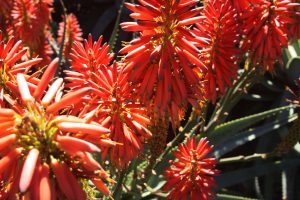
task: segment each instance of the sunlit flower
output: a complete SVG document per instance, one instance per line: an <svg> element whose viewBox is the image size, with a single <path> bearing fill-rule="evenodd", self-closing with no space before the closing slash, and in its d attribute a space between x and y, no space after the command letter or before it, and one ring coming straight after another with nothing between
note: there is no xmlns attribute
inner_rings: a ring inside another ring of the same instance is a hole
<svg viewBox="0 0 300 200"><path fill-rule="evenodd" d="M26 72L33 66L41 62L42 58L37 58L25 61L22 61L22 57L26 54L27 50L21 48L22 44L21 40L17 41L16 42L15 38L10 38L6 44L3 40L2 42L2 35L0 31L0 101L0 105L3 106L3 101L5 97L7 94L11 94L11 92L16 90L16 77L17 73L22 73Z"/></svg>
<svg viewBox="0 0 300 200"><path fill-rule="evenodd" d="M273 66L276 61L282 62L281 60L283 55L282 48L287 47L288 41L288 25L293 24L294 20L293 18L295 14L293 8L299 4L293 3L289 0L250 0L253 4L248 8L247 12L243 14L240 18L243 20L243 24L242 28L243 32L244 40L241 46L244 51L249 51L249 56L254 65L260 64L267 70L272 70Z"/></svg>
<svg viewBox="0 0 300 200"><path fill-rule="evenodd" d="M167 169L164 174L167 182L163 189L167 191L172 190L167 197L167 199L178 200L184 199L199 200L203 200L212 199L214 196L214 191L211 189L216 186L213 175L214 176L219 173L215 168L217 161L215 158L206 158L207 154L212 150L212 145L211 147L205 137L201 139L197 145L196 140L194 136L192 139L188 139L187 144L183 144L179 145L178 150L172 154L177 158L177 161L170 160L171 167Z"/></svg>
<svg viewBox="0 0 300 200"><path fill-rule="evenodd" d="M127 163L138 156L143 150L144 140L152 136L151 132L146 127L150 124L150 120L146 115L146 111L132 96L133 87L128 83L126 75L119 72L118 65L119 64L115 63L113 65L108 67L101 65L94 69L84 68L80 70L76 67L71 66L72 71L66 71L66 80L70 82L71 88L72 90L88 86L93 88L92 93L87 100L87 105L85 106L80 114L84 119L90 119L99 123L103 126L111 130L110 137L113 141L119 144L111 148L112 144L102 139L100 135L98 135L84 137L85 140L105 146L106 143L108 148L103 148L103 158L109 153L111 162L116 166L120 168L126 166ZM77 62L76 65L81 64Z"/></svg>
<svg viewBox="0 0 300 200"><path fill-rule="evenodd" d="M198 59L198 50L193 42L206 42L201 39L191 34L189 27L197 22L202 20L203 16L196 16L199 12L201 8L193 8L198 1L175 0L165 1L149 1L139 0L140 5L125 3L126 7L135 13L129 14L137 22L125 22L121 24L122 30L138 32L139 36L126 45L119 53L126 54L124 61L126 65L122 71L129 74L129 81L138 86L137 92L142 102L146 105L153 105L155 113L158 117L162 117L171 116L173 125L178 126L183 113L182 110L185 110L188 102L195 106L199 105L197 100L202 99L202 93L200 89L201 75L206 68L202 62Z"/></svg>
<svg viewBox="0 0 300 200"><path fill-rule="evenodd" d="M11 21L11 26L9 31L10 35L15 37L18 39L22 40L25 46L29 47L30 55L29 57L33 55L34 56L39 55L39 57L45 58L44 61L49 60L48 54L53 52L47 47L49 30L49 24L51 17L51 7L53 3L53 0L41 0L37 1L29 0L15 0L13 6L11 13L12 20Z"/></svg>
<svg viewBox="0 0 300 200"><path fill-rule="evenodd" d="M238 62L239 51L238 46L240 37L239 36L239 24L237 18L237 13L229 0L215 0L206 3L202 15L204 17L202 21L196 24L197 29L193 30L194 34L200 37L206 38L207 43L199 46L203 48L200 57L207 67L208 69L205 75L205 83L206 97L214 102L218 96L224 94L226 88L232 86L232 81L236 78L238 66Z"/></svg>
<svg viewBox="0 0 300 200"><path fill-rule="evenodd" d="M19 95L18 103L14 109L0 108L0 153L1 157L0 162L0 199L18 199L25 196L30 199L87 199L85 192L82 189L82 182L86 179L91 180L94 184L103 194L108 195L109 191L102 181L109 180L106 173L97 161L92 157L91 153L101 152L98 146L79 138L78 135L106 135L111 131L95 123L88 123L84 120L70 115L56 115L60 110L64 109L64 113L68 107L81 101L81 98L91 90L90 88L83 88L75 92L69 93L61 98L61 93L63 81L60 77L52 82L48 89L46 89L53 77L58 65L58 59L54 59L44 73L33 92L30 91L28 83L23 74L17 74L17 91Z"/></svg>
<svg viewBox="0 0 300 200"><path fill-rule="evenodd" d="M93 43L91 34L90 36L89 34L88 39L89 40L84 40L84 46L80 43L76 42L74 42L71 52L70 56L72 68L72 70L78 72L82 73L87 80L91 72L95 71L101 67L102 66L108 66L109 64L112 60L114 55L109 53L109 47L106 43L101 46L103 38L102 35L97 41ZM81 85L77 83L77 86Z"/></svg>
<svg viewBox="0 0 300 200"><path fill-rule="evenodd" d="M64 48L64 56L67 60L69 57L69 55L74 42L78 42L79 43L83 40L82 35L82 31L80 27L77 19L75 15L74 14L70 14L68 15L67 15L65 20L66 24L66 26L64 22L64 18L63 16L63 21L59 24L58 37L58 44L61 45L63 40L64 28L65 28Z"/></svg>

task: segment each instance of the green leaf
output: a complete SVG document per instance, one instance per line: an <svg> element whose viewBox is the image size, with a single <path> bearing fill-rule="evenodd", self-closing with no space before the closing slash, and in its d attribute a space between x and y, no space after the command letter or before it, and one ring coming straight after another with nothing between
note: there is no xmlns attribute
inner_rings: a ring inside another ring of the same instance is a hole
<svg viewBox="0 0 300 200"><path fill-rule="evenodd" d="M109 41L110 51L113 52L118 37L118 33L120 28L120 20L122 12L124 5L125 0L122 0L121 5L120 3L120 7L118 11L118 15L116 20L114 28Z"/></svg>
<svg viewBox="0 0 300 200"><path fill-rule="evenodd" d="M293 114L295 115L287 116L279 120L276 120L267 124L258 127L254 129L250 129L237 134L237 136L228 138L228 139L224 144L223 142L214 148L214 152L213 153L215 157L220 157L225 154L238 147L246 143L254 140L263 135L280 128L288 123L293 121L297 118L297 114Z"/></svg>
<svg viewBox="0 0 300 200"><path fill-rule="evenodd" d="M256 165L252 167L236 170L229 172L221 174L215 178L218 186L218 188L222 188L231 186L236 184L241 183L254 178L256 176L261 176L278 171L292 167L295 167L300 165L300 159L290 159L286 160L273 162L269 162L262 164Z"/></svg>
<svg viewBox="0 0 300 200"><path fill-rule="evenodd" d="M248 116L234 120L221 124L211 131L207 133L209 139L213 144L217 143L217 144L224 140L224 138L229 138L231 137L240 131L241 131L256 123L261 121L267 118L283 112L285 111L289 111L297 107L295 106L297 105L288 105L290 106L285 106L278 108L273 109L259 113Z"/></svg>
<svg viewBox="0 0 300 200"><path fill-rule="evenodd" d="M256 200L258 199L251 198L240 196L235 195L221 194L217 194L217 197L216 195L215 200Z"/></svg>

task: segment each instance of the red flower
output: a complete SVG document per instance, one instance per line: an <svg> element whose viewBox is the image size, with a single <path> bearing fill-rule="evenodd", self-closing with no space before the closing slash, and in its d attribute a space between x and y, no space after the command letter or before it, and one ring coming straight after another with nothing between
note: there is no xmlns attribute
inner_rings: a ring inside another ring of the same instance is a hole
<svg viewBox="0 0 300 200"><path fill-rule="evenodd" d="M138 22L126 22L121 24L122 29L126 31L137 31L140 33L139 37L133 40L120 51L120 53L127 53L124 61L126 65L122 71L129 74L129 81L138 86L137 92L142 102L146 105L153 104L155 113L159 117L172 116L173 125L178 126L180 118L183 115L182 110L185 110L189 101L193 106L198 106L198 100L202 99L202 93L200 88L201 74L206 68L202 62L198 59L198 50L193 43L197 41L204 42L190 33L189 27L197 22L201 21L203 17L196 16L201 8L196 8L192 9L198 1L197 0L189 1L184 0L156 1L152 0L148 1L143 0L139 0L141 5L126 3L127 8L134 12L130 16Z"/></svg>
<svg viewBox="0 0 300 200"><path fill-rule="evenodd" d="M48 31L49 27L48 23L51 19L51 7L53 3L53 0L43 0L39 1L27 0L15 0L13 6L11 13L12 20L11 21L11 25L9 33L19 39L23 41L25 45L29 47L30 57L38 55L44 59L44 64L48 64L50 61L49 54L52 54L52 51L48 44L48 40L50 32Z"/></svg>
<svg viewBox="0 0 300 200"><path fill-rule="evenodd" d="M209 145L207 140L204 138L202 138L197 145L195 137L192 137L192 139L188 139L187 144L183 144L179 145L178 150L172 154L178 159L177 161L169 160L172 166L166 170L164 174L167 182L163 189L167 191L172 190L167 197L167 199L178 200L186 199L197 200L204 200L211 199L215 196L212 187L216 186L213 176L219 173L215 168L217 161L215 158L205 158L210 151L212 150L212 146Z"/></svg>
<svg viewBox="0 0 300 200"><path fill-rule="evenodd" d="M249 51L249 56L252 61L254 65L260 64L267 70L272 70L273 66L276 61L281 61L282 55L282 48L287 47L288 43L288 25L293 24L294 20L293 18L295 14L293 8L299 4L292 3L290 0L251 0L252 5L248 9L240 18L243 20L243 24L242 28L244 37L244 40L241 47L245 51Z"/></svg>
<svg viewBox="0 0 300 200"><path fill-rule="evenodd" d="M8 0L1 0L0 3L0 30L4 31L5 33L5 35L7 35L6 30L6 28L10 26L10 22L9 24L10 18L10 11L12 10L13 2L14 1Z"/></svg>
<svg viewBox="0 0 300 200"><path fill-rule="evenodd" d="M97 188L106 195L110 193L104 184L99 184L103 179L107 179L107 175L98 162L89 153L101 152L98 146L77 137L78 134L95 135L106 135L111 131L95 123L87 123L82 119L70 115L64 116L62 115L58 116L57 112L81 101L81 97L89 92L91 88L84 88L75 92L71 92L61 98L60 99L61 87L64 81L60 78L55 80L45 92L45 90L53 77L58 65L58 59L54 59L44 73L35 89L31 92L28 84L23 74L17 74L17 85L20 98L15 99L14 109L0 108L0 153L2 157L0 160L0 195L1 199L14 199L18 197L26 196L32 199L87 199L86 195L82 189L82 184L81 180L86 179L94 181Z"/></svg>
<svg viewBox="0 0 300 200"><path fill-rule="evenodd" d="M10 38L7 43L4 43L4 41L2 41L2 34L0 31L0 74L1 72L0 81L0 104L2 107L5 105L3 100L8 98L7 95L12 95L12 91L16 91L17 86L16 85L16 77L17 73L24 73L26 72L33 66L40 63L42 60L41 58L37 58L25 61L22 61L21 58L26 54L27 50L21 48L22 43L19 39L19 41L15 41L15 38ZM33 80L29 80L30 83Z"/></svg>
<svg viewBox="0 0 300 200"><path fill-rule="evenodd" d="M300 5L298 5L295 9L296 12L294 16L294 22L290 25L289 30L289 34L290 38L293 38L291 39L296 40L300 38ZM298 3L300 3L300 1L298 0L293 0L293 2Z"/></svg>
<svg viewBox="0 0 300 200"><path fill-rule="evenodd" d="M150 124L150 120L146 115L146 111L132 96L133 87L127 82L127 76L119 72L117 63L116 63L109 67L99 65L96 69L92 70L88 68L83 71L73 65L72 65L71 69L75 71L66 71L67 76L66 80L70 81L71 89L74 90L86 86L93 87L93 94L90 95L80 115L81 116L86 119L90 119L98 122L105 127L111 130L110 138L115 142L119 143L119 145L115 145L111 150L112 143L107 143L107 148L103 147L103 158L110 152L110 159L114 165L120 168L125 166L130 161L143 151L143 147L144 139L151 137L151 133L146 126ZM101 144L104 146L107 142L101 139L101 135L96 135L92 137L88 136L83 138L86 140ZM76 62L75 66L82 65L82 63ZM74 59L71 64L75 63ZM72 52L76 52L74 48Z"/></svg>
<svg viewBox="0 0 300 200"><path fill-rule="evenodd" d="M64 56L67 60L69 57L69 55L74 42L78 42L79 43L83 40L82 35L82 31L80 27L77 19L75 15L74 14L70 14L68 15L67 15L65 20L66 22L66 26L64 22L64 21L59 24L58 37L58 44L61 45L63 40L64 28L65 28L64 48Z"/></svg>
<svg viewBox="0 0 300 200"><path fill-rule="evenodd" d="M251 0L241 0L235 1L237 0L230 0L233 6L236 10L239 15L241 15L245 12L246 12L249 7L251 4Z"/></svg>
<svg viewBox="0 0 300 200"><path fill-rule="evenodd" d="M237 13L229 0L215 0L206 3L203 12L202 11L203 20L195 25L198 29L193 30L194 34L199 37L206 38L207 44L200 44L199 46L203 48L200 57L206 65L208 69L205 75L205 82L206 98L215 102L217 97L225 93L226 87L230 87L232 85L232 81L236 78L238 66L238 57L240 53L238 47L240 37L239 36L239 24L237 18Z"/></svg>
<svg viewBox="0 0 300 200"><path fill-rule="evenodd" d="M89 40L84 40L84 45L75 41L72 48L70 56L72 68L73 71L80 72L87 80L91 73L91 72L96 71L102 67L100 66L108 66L109 64L112 60L114 55L109 53L109 47L106 43L101 46L101 44L103 39L102 35L97 41L93 43L91 34L90 36L89 34L88 39ZM78 83L73 84L78 87L79 87L83 84ZM74 86L69 85L72 87Z"/></svg>
<svg viewBox="0 0 300 200"><path fill-rule="evenodd" d="M0 15L3 16L7 17L7 16L9 12L12 7L12 1L10 0L4 0L0 1Z"/></svg>

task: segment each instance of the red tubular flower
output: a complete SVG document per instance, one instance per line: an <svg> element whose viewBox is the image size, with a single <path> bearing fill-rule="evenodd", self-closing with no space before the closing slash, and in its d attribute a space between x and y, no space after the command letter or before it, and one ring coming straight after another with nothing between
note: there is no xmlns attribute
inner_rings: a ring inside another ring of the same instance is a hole
<svg viewBox="0 0 300 200"><path fill-rule="evenodd" d="M129 81L138 86L138 94L142 102L146 105L152 104L158 117L172 116L173 125L178 126L180 118L179 113L186 108L188 101L194 106L198 105L198 100L202 98L202 92L200 89L201 74L206 68L202 62L198 59L198 50L193 42L206 42L190 34L189 27L197 22L201 22L203 17L196 16L201 8L196 8L192 9L198 1L175 0L165 1L160 0L154 1L139 0L141 5L126 3L125 6L134 12L130 16L138 22L126 22L121 24L122 29L126 31L137 31L141 33L138 38L133 40L120 51L120 53L126 53L124 61L126 64L122 71L129 74Z"/></svg>
<svg viewBox="0 0 300 200"><path fill-rule="evenodd" d="M238 66L238 57L240 53L238 48L239 40L239 26L237 18L237 13L229 0L214 0L206 3L202 14L204 17L202 22L196 24L197 29L192 30L198 37L206 38L207 44L199 44L203 49L200 56L201 60L204 62L208 69L205 75L205 82L206 98L215 102L216 98L224 93L226 88L232 86L232 81L236 78Z"/></svg>
<svg viewBox="0 0 300 200"><path fill-rule="evenodd" d="M294 22L289 28L289 35L291 39L296 40L300 38L300 6L298 6L295 8L296 14L294 16ZM300 1L299 0L295 0L292 2L299 3L300 3Z"/></svg>
<svg viewBox="0 0 300 200"><path fill-rule="evenodd" d="M282 54L282 48L286 47L288 43L288 25L293 24L294 20L293 18L296 12L293 11L294 7L300 4L293 3L289 0L251 0L252 6L250 6L246 13L245 13L240 17L243 22L242 31L243 29L244 40L241 46L244 51L249 51L249 56L254 65L261 64L265 70L271 71L273 68L274 62L278 61L281 62Z"/></svg>
<svg viewBox="0 0 300 200"><path fill-rule="evenodd" d="M4 99L7 99L7 95L11 95L13 91L15 91L17 87L16 84L16 77L17 73L22 73L26 72L33 66L40 63L42 60L41 58L37 58L21 62L21 58L26 54L27 50L21 48L22 42L20 41L15 41L15 38L10 38L7 43L4 43L4 41L2 41L2 35L0 31L0 74L1 72L0 81L0 89L1 93L0 98L0 105L4 107ZM28 82L32 82L34 78L30 77L33 79Z"/></svg>
<svg viewBox="0 0 300 200"><path fill-rule="evenodd" d="M102 67L100 66L108 66L109 64L112 60L114 55L113 54L109 54L109 47L106 43L101 46L101 45L103 38L102 36L93 44L91 35L88 35L88 40L84 40L84 45L75 41L72 48L70 56L72 68L72 70L81 73L87 80L90 75L91 72L96 71ZM76 86L80 87L81 84L77 83ZM72 85L69 86L72 87Z"/></svg>
<svg viewBox="0 0 300 200"><path fill-rule="evenodd" d="M53 3L53 0L41 0L37 1L29 0L15 0L14 3L13 8L11 12L12 22L11 20L10 34L23 41L25 45L29 47L30 52L30 56L34 56L38 55L41 57L45 58L44 62L50 61L49 56L52 52L48 45L47 47L48 42L48 38L50 32L48 30L49 26L48 24L51 18L51 7Z"/></svg>
<svg viewBox="0 0 300 200"><path fill-rule="evenodd" d="M178 159L176 162L172 160L169 162L173 165L166 170L164 174L167 182L164 188L165 191L172 190L167 197L167 199L178 200L186 199L197 200L204 200L211 199L215 196L212 187L216 186L213 176L220 172L214 168L217 162L216 158L205 158L210 151L212 150L212 146L209 145L207 140L204 138L202 138L197 145L196 140L195 137L188 139L187 144L183 144L179 145L178 150L172 154Z"/></svg>
<svg viewBox="0 0 300 200"><path fill-rule="evenodd" d="M0 108L0 153L1 157L0 162L0 195L1 199L13 199L17 196L21 197L26 196L32 199L56 199L53 195L60 199L87 199L86 194L83 192L81 180L86 179L90 180L101 181L108 178L105 172L97 161L93 159L90 153L100 152L99 147L78 137L79 134L91 135L98 134L104 137L111 131L101 126L89 123L84 120L71 115L65 116L59 116L56 114L58 110L65 109L81 100L81 97L87 94L92 88L84 88L75 92L69 93L61 98L59 98L61 91L63 82L61 78L57 79L47 88L51 80L58 65L58 59L54 59L47 69L33 92L30 91L29 86L23 74L17 74L17 82L19 101L16 109ZM95 186L101 191L106 191L108 190L104 184Z"/></svg>
<svg viewBox="0 0 300 200"><path fill-rule="evenodd" d="M78 66L84 66L84 63L74 62L77 60L72 60L72 64L77 63L71 66L72 71L66 71L67 76L66 80L68 80L72 90L88 86L93 88L93 92L87 100L87 105L85 106L80 114L83 118L95 121L107 128L111 130L110 138L115 142L120 143L117 145L102 139L100 135L88 136L82 136L85 140L97 143L102 144L103 148L103 158L109 153L111 162L119 168L123 167L130 161L143 151L143 147L144 139L151 137L151 133L146 126L150 124L150 120L146 115L146 110L138 103L134 101L132 94L133 87L127 82L127 76L119 71L116 63L109 67L99 65L92 68L85 67L79 70ZM112 149L108 148L114 145ZM75 49L73 49L73 53L75 53ZM95 42L94 46L98 44Z"/></svg>
<svg viewBox="0 0 300 200"><path fill-rule="evenodd" d="M63 40L64 28L66 28L65 32L64 45L64 56L67 60L69 58L69 54L70 54L73 43L75 42L79 43L82 42L83 38L82 37L82 31L80 27L77 19L75 15L74 14L71 14L67 15L65 20L66 22L66 26L64 22L64 21L59 24L58 37L58 44L61 45Z"/></svg>
<svg viewBox="0 0 300 200"><path fill-rule="evenodd" d="M240 0L238 1L234 0L230 0L233 6L236 10L239 15L241 15L245 12L246 12L249 7L251 4L251 0Z"/></svg>
<svg viewBox="0 0 300 200"><path fill-rule="evenodd" d="M1 0L0 3L0 30L4 31L5 33L5 35L7 35L6 30L6 28L10 26L10 22L9 24L10 18L10 11L12 10L13 2L10 0Z"/></svg>
<svg viewBox="0 0 300 200"><path fill-rule="evenodd" d="M0 1L0 15L7 16L7 12L8 14L9 12L12 7L12 1L10 0L4 0Z"/></svg>

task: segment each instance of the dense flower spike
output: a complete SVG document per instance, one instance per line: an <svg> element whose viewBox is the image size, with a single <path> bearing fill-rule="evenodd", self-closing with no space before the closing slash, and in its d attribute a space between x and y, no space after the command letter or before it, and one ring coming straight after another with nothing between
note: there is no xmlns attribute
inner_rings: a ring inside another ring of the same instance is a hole
<svg viewBox="0 0 300 200"><path fill-rule="evenodd" d="M66 16L66 19L62 19L64 20L59 24L58 37L58 44L61 45L63 40L64 30L65 29L64 48L64 55L65 59L68 59L74 42L80 43L83 40L82 35L82 31L80 27L77 19L75 15L74 14L70 14ZM64 22L65 20L66 24Z"/></svg>
<svg viewBox="0 0 300 200"><path fill-rule="evenodd" d="M109 53L109 47L106 43L101 46L103 38L102 35L97 41L93 43L91 34L90 36L89 34L88 39L89 40L84 40L84 46L80 43L76 42L74 42L71 52L70 56L72 68L74 71L82 73L87 80L91 72L96 71L102 66L108 66L111 61L112 60L114 55ZM78 82L76 85L79 86Z"/></svg>
<svg viewBox="0 0 300 200"><path fill-rule="evenodd" d="M299 5L288 0L249 0L252 4L247 10L240 18L243 22L243 27L242 25L244 40L241 46L244 51L249 51L249 55L254 65L259 64L263 65L264 69L271 71L275 62L281 60L283 54L282 52L282 48L287 47L288 41L288 26L294 24L294 18L296 13L294 10L295 7Z"/></svg>
<svg viewBox="0 0 300 200"><path fill-rule="evenodd" d="M133 87L127 82L127 76L119 72L117 63L114 63L111 67L100 66L92 71L88 69L81 69L86 71L77 71L79 68L70 68L75 71L66 71L67 79L72 86L71 90L85 86L93 87L93 92L88 99L88 103L80 114L82 116L86 119L91 119L100 123L105 127L111 130L110 138L119 144L110 149L113 143L109 143L105 140L102 139L100 135L95 135L91 137L84 137L84 139L94 143L98 143L103 145L107 144L108 148L103 148L103 157L110 153L110 159L114 165L120 168L125 166L130 161L143 151L143 147L144 139L151 137L151 133L146 126L150 124L150 120L146 115L146 110L138 103L134 101L132 94Z"/></svg>
<svg viewBox="0 0 300 200"><path fill-rule="evenodd" d="M4 0L0 1L0 14L7 17L7 16L9 12L12 7L12 3L14 3L10 0Z"/></svg>
<svg viewBox="0 0 300 200"><path fill-rule="evenodd" d="M203 16L196 16L201 8L196 8L192 9L198 1L175 0L165 1L157 1L151 0L149 1L139 0L141 5L126 3L127 8L134 12L130 16L138 22L126 22L121 24L122 29L126 31L136 31L140 33L139 37L133 40L120 51L120 53L126 53L124 61L126 65L123 70L123 73L128 73L130 82L139 86L138 93L142 102L147 105L153 104L157 116L162 117L169 115L172 117L173 125L178 125L181 111L184 110L189 102L195 106L199 103L196 101L202 98L202 94L200 89L201 75L206 68L202 62L198 59L198 49L195 47L194 42L206 42L199 38L192 35L189 30L189 27L197 22L202 21Z"/></svg>
<svg viewBox="0 0 300 200"><path fill-rule="evenodd" d="M6 98L7 94L11 95L11 91L14 91L16 87L16 77L17 73L22 73L26 72L33 66L41 62L42 58L37 58L25 61L22 61L21 58L26 54L27 50L21 48L22 44L21 40L17 41L16 42L15 38L10 38L6 44L2 39L2 34L0 31L0 75L1 73L0 80L0 90L1 92L0 103L3 107L3 100Z"/></svg>
<svg viewBox="0 0 300 200"><path fill-rule="evenodd" d="M294 40L296 40L300 38L300 5L296 7L295 8L296 14L294 16L294 22L289 28L289 36ZM299 3L300 3L300 1L299 0L295 0L292 2Z"/></svg>
<svg viewBox="0 0 300 200"><path fill-rule="evenodd" d="M179 145L178 150L172 154L179 160L175 161L171 160L170 163L173 165L165 171L164 175L167 182L163 189L167 191L172 190L167 197L167 199L178 200L184 199L199 200L204 200L211 199L215 196L212 188L216 186L213 176L219 173L215 168L217 161L215 158L206 158L207 154L212 150L212 146L210 146L206 138L201 139L197 145L195 137L190 138L192 139L188 139L187 144L183 144Z"/></svg>
<svg viewBox="0 0 300 200"><path fill-rule="evenodd" d="M194 34L202 38L206 38L207 44L200 44L200 47L202 47L201 58L207 67L208 69L205 75L205 83L206 97L214 102L215 102L217 97L224 94L226 87L230 87L237 74L239 50L238 47L240 37L239 36L239 25L237 17L237 13L230 0L213 0L206 3L202 14L204 17L202 22L196 24L197 29L193 30Z"/></svg>
<svg viewBox="0 0 300 200"><path fill-rule="evenodd" d="M105 172L97 161L93 159L90 153L100 152L99 147L76 136L79 135L93 135L95 131L104 137L110 131L99 125L96 126L74 116L57 116L56 109L47 109L54 106L61 109L66 108L70 106L87 93L90 89L80 93L70 93L59 99L57 97L61 91L62 79L60 78L54 81L46 92L44 92L53 77L55 69L57 68L57 60L54 60L44 74L33 93L29 90L29 85L23 74L17 74L18 91L21 102L17 104L18 109L0 108L0 153L1 157L0 162L0 195L1 199L18 199L26 196L32 199L60 199L64 198L71 199L88 199L82 189L82 180L86 179L103 183L95 186L101 191L109 191L102 181L108 178Z"/></svg>
<svg viewBox="0 0 300 200"><path fill-rule="evenodd" d="M5 31L5 35L7 35L6 30L7 28L11 26L10 23L11 18L10 17L10 11L11 11L13 6L13 2L10 0L1 0L0 3L0 28L4 33Z"/></svg>
<svg viewBox="0 0 300 200"><path fill-rule="evenodd" d="M48 44L49 32L49 26L48 24L51 18L51 7L53 3L53 0L41 0L37 1L33 0L15 0L11 14L12 18L11 25L9 33L24 42L25 46L29 47L30 53L29 57L33 57L37 55L43 58L45 58L44 63L49 64L45 61L50 61L49 55L52 51Z"/></svg>

